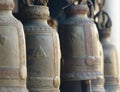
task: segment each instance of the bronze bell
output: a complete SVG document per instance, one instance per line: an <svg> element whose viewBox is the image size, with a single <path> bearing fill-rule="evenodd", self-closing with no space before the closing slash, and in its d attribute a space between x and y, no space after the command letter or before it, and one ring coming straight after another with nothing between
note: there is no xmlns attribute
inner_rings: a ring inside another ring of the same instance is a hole
<svg viewBox="0 0 120 92"><path fill-rule="evenodd" d="M12 15L12 11L14 7L14 3L13 0L0 0L0 92L28 92L28 91L26 87L26 79L27 75L26 62L26 56L25 39L23 29L23 27L20 21L19 21Z"/></svg>
<svg viewBox="0 0 120 92"><path fill-rule="evenodd" d="M111 27L112 25L111 20L109 16L106 12L101 9L101 10L95 17L95 21L98 17L98 22L96 22L99 32L100 36L100 39L103 47L104 53L104 68L105 84L104 83L106 92L118 92L120 91L119 80L119 74L118 70L119 70L118 66L118 62L117 53L115 46L110 43L109 39L111 31Z"/></svg>
<svg viewBox="0 0 120 92"><path fill-rule="evenodd" d="M27 85L30 92L59 92L60 78L60 58L61 56L60 51L60 47L58 35L57 31L54 29L53 29L48 25L47 20L49 17L49 10L47 6L45 5L35 5L37 4L30 5L24 4L21 10L23 19L24 26L26 38L27 52L27 58L28 76Z"/></svg>
<svg viewBox="0 0 120 92"><path fill-rule="evenodd" d="M59 26L59 31L61 44L62 58L62 71L61 73L62 83L66 85L73 82L76 82L76 86L77 85L77 81L84 80L89 80L103 77L103 72L101 72L101 59L100 52L99 37L98 32L96 26L93 21L88 18L87 15L89 9L88 8L86 4L82 4L82 3L77 5L73 4L72 4L65 9L66 17L65 21ZM71 90L68 92L80 92L78 91L71 91ZM79 86L80 88L80 84L79 82ZM64 90L61 92L65 92ZM70 85L69 88L71 88Z"/></svg>
<svg viewBox="0 0 120 92"><path fill-rule="evenodd" d="M100 54L99 37L98 32L96 27L93 21L90 20L87 16L88 9L87 5L72 5L65 9L65 12L67 16L66 20L59 26L59 30L61 43L62 55L63 62L62 63L62 78L66 80L84 80L95 79L103 76L100 69L101 69L100 63Z"/></svg>

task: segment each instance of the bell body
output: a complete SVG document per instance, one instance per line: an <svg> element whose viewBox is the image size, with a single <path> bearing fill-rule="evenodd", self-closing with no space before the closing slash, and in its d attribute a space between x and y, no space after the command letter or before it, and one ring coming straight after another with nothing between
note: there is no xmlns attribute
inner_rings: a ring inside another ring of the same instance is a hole
<svg viewBox="0 0 120 92"><path fill-rule="evenodd" d="M104 52L104 69L105 83L105 88L106 92L119 92L120 91L119 80L118 63L117 53L115 48L107 39L109 38L103 38L101 41L103 46Z"/></svg>
<svg viewBox="0 0 120 92"><path fill-rule="evenodd" d="M69 7L65 10L65 12L67 17L65 21L59 26L59 31L61 43L62 57L62 71L61 78L62 76L62 81L69 81L84 80L97 79L95 78L103 77L101 70L100 52L99 39L98 32L96 27L92 20L91 20L87 17L88 7L85 5L73 5Z"/></svg>
<svg viewBox="0 0 120 92"><path fill-rule="evenodd" d="M61 75L61 92L65 92L64 90L68 90L66 92L69 90L69 92L82 92L81 87L81 80L89 80L98 78L103 77L103 72L101 72L100 48L99 45L99 38L97 29L93 21L88 18L87 15L88 9L87 5L82 5L72 5L66 8L65 10L66 18L64 22L59 26L59 30L61 46L62 56Z"/></svg>
<svg viewBox="0 0 120 92"><path fill-rule="evenodd" d="M28 76L28 80L27 85L30 92L59 92L60 78L60 49L58 36L57 31L51 28L47 23L47 19L49 15L48 7L46 6L28 6L30 7L25 7L23 10L24 15L23 15L25 19L24 24L25 32L26 36L27 54Z"/></svg>
<svg viewBox="0 0 120 92"><path fill-rule="evenodd" d="M102 78L98 78L91 81L92 91L93 92L105 92L104 85L105 82L104 77L100 77ZM100 44L100 49L101 63L101 71L104 76L104 60L103 49L101 43Z"/></svg>
<svg viewBox="0 0 120 92"><path fill-rule="evenodd" d="M98 78L94 80L92 80L92 92L105 92L104 85L104 79L102 78Z"/></svg>
<svg viewBox="0 0 120 92"><path fill-rule="evenodd" d="M27 75L26 62L26 56L25 39L23 29L23 27L21 23L16 19L14 17L12 14L12 10L14 6L14 4L13 0L0 0L0 92L28 92L27 88L26 87L26 79Z"/></svg>

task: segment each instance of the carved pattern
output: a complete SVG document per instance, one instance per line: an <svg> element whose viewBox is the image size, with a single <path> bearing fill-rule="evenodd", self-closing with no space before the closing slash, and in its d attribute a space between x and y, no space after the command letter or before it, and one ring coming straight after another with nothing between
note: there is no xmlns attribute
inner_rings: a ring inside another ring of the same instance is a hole
<svg viewBox="0 0 120 92"><path fill-rule="evenodd" d="M53 30L54 33L55 30L50 27L39 26L39 27L32 26L26 27L28 26L24 26L25 32L26 34L30 34L43 33L41 32L46 33L50 33L49 29L50 30ZM34 31L35 30L37 31Z"/></svg>
<svg viewBox="0 0 120 92"><path fill-rule="evenodd" d="M35 18L44 19L48 19L49 17L49 10L47 6L30 6L28 7L23 7L23 8L22 12L21 10L23 18L26 19L33 18L31 19ZM23 12L23 10L24 10L24 11ZM26 16L27 16L27 17L26 18Z"/></svg>
<svg viewBox="0 0 120 92"><path fill-rule="evenodd" d="M94 66L95 64L95 62L96 58L92 56L88 56L85 63L86 63L87 66Z"/></svg>
<svg viewBox="0 0 120 92"><path fill-rule="evenodd" d="M14 7L14 1L12 0L0 0L0 10L12 10Z"/></svg>
<svg viewBox="0 0 120 92"><path fill-rule="evenodd" d="M28 79L28 87L32 88L36 87L34 88L40 88L41 89L43 87L47 87L45 86L52 88L53 88L53 78L51 77L35 77L29 76Z"/></svg>
<svg viewBox="0 0 120 92"><path fill-rule="evenodd" d="M0 17L0 25L11 24L16 24L16 26L20 25L17 20L13 19L15 18L7 17Z"/></svg>
<svg viewBox="0 0 120 92"><path fill-rule="evenodd" d="M29 91L32 92L47 92L48 90L48 89L44 89L36 88L29 88ZM49 91L50 92L61 92L57 89L49 89Z"/></svg>
<svg viewBox="0 0 120 92"><path fill-rule="evenodd" d="M19 69L0 69L0 79L19 79L20 77L19 73Z"/></svg>
<svg viewBox="0 0 120 92"><path fill-rule="evenodd" d="M93 41L92 36L93 36L92 33L93 29L92 31L91 28L89 25L85 25L84 28L84 32L85 36L84 34L85 38L85 43L86 51L86 55L89 56L93 55L93 50L94 50L93 46L93 42L92 39ZM94 39L95 39L95 38L94 37ZM89 60L90 60L90 59L89 58Z"/></svg>
<svg viewBox="0 0 120 92"><path fill-rule="evenodd" d="M114 85L114 84L118 85L119 83L119 78L115 77L110 76L112 77L105 75L105 85L110 85L108 84Z"/></svg>
<svg viewBox="0 0 120 92"><path fill-rule="evenodd" d="M40 57L44 58L47 58L48 57L47 54L44 49L40 46L40 47L33 52L32 56L36 58L42 58Z"/></svg>
<svg viewBox="0 0 120 92"><path fill-rule="evenodd" d="M3 92L28 92L28 90L26 88L22 87L10 87L6 86L8 87L3 86L5 87L0 86L0 91Z"/></svg>
<svg viewBox="0 0 120 92"><path fill-rule="evenodd" d="M64 62L64 66L65 65L72 66L70 65L75 66L79 66L83 67L81 66L85 67L86 65L86 61L87 57L82 57L80 58L76 59L72 58L63 60L66 61L66 62ZM100 60L100 57L93 57L95 58L94 61L94 65L101 65L99 64L102 63L97 61ZM70 63L68 64L66 64L67 61L68 62ZM73 62L74 61L76 62Z"/></svg>
<svg viewBox="0 0 120 92"><path fill-rule="evenodd" d="M92 21L85 20L81 18L79 21L75 21L74 23L74 19L72 20L71 18L71 21L67 22L65 22L62 26L62 27L75 26L81 26L82 27L84 25L93 26L94 25Z"/></svg>
<svg viewBox="0 0 120 92"><path fill-rule="evenodd" d="M103 86L104 84L104 79L100 78L97 79L93 80L92 81L92 85L95 85L93 86L98 85L99 85Z"/></svg>
<svg viewBox="0 0 120 92"><path fill-rule="evenodd" d="M105 92L104 85L104 79L102 78L97 78L99 79L92 80L92 92Z"/></svg>
<svg viewBox="0 0 120 92"><path fill-rule="evenodd" d="M65 11L66 15L71 16L71 15L80 14L87 14L88 10L89 12L89 7L88 9L87 5L83 5L82 4L78 5L72 5L69 7L65 9Z"/></svg>
<svg viewBox="0 0 120 92"><path fill-rule="evenodd" d="M62 77L63 81L71 80L75 80L73 79L78 80L90 79L94 79L99 78L96 76L100 75L98 76L103 76L100 72L94 71L95 72L91 71L83 71L85 72L75 73L66 73L62 74L61 79Z"/></svg>

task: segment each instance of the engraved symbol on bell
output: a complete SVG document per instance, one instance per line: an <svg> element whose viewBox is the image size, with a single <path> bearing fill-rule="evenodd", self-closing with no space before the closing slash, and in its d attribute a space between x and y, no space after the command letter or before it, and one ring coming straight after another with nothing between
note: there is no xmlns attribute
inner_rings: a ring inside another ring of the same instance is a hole
<svg viewBox="0 0 120 92"><path fill-rule="evenodd" d="M4 43L6 39L7 38L3 35L0 35L0 41L1 45L4 45Z"/></svg>
<svg viewBox="0 0 120 92"><path fill-rule="evenodd" d="M39 48L34 51L32 56L38 58L40 57L47 58L47 55L44 49L40 46Z"/></svg>
<svg viewBox="0 0 120 92"><path fill-rule="evenodd" d="M96 58L92 56L88 56L86 59L85 63L87 64L85 65L92 66L93 66L95 62Z"/></svg>

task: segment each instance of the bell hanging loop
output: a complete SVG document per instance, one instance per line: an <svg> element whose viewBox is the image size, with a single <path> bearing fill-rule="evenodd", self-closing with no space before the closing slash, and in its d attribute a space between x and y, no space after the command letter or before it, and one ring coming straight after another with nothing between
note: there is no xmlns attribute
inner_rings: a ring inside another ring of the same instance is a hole
<svg viewBox="0 0 120 92"><path fill-rule="evenodd" d="M96 0L98 5L101 10L105 4L105 0Z"/></svg>
<svg viewBox="0 0 120 92"><path fill-rule="evenodd" d="M94 20L96 24L98 29L105 28L111 28L112 24L111 18L109 16L105 11L101 9L94 17Z"/></svg>
<svg viewBox="0 0 120 92"><path fill-rule="evenodd" d="M89 10L88 14L89 18L92 18L93 20L94 14L94 9L93 2L91 0L87 0L87 4L89 8Z"/></svg>

